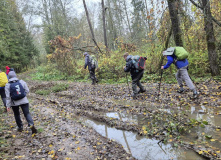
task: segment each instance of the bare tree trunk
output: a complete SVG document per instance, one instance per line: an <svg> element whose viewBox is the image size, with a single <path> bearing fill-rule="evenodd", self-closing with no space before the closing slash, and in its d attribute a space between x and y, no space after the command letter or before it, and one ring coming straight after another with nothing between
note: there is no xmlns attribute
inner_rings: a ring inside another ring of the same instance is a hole
<svg viewBox="0 0 221 160"><path fill-rule="evenodd" d="M126 16L129 29L130 34L130 39L132 37L131 34L132 35L130 23L128 13L127 11L126 0L122 1L124 2L124 8Z"/></svg>
<svg viewBox="0 0 221 160"><path fill-rule="evenodd" d="M106 45L106 50L108 53L108 46L106 32L106 27L105 14L106 11L104 10L106 10L104 6L104 0L101 0L102 8L103 24L104 37L105 47Z"/></svg>
<svg viewBox="0 0 221 160"><path fill-rule="evenodd" d="M113 22L113 16L111 10L110 0L107 0L108 5L109 17L108 22L109 20L110 33L108 34L112 35L108 37L111 37L111 43L114 49L118 48L116 47L117 39L117 34L115 24Z"/></svg>
<svg viewBox="0 0 221 160"><path fill-rule="evenodd" d="M203 9L204 15L204 21L205 29L204 27L206 34L207 44L209 59L210 66L212 74L212 76L215 76L220 74L220 72L218 62L218 56L216 51L215 40L213 24L212 22L213 22L210 8L210 4L209 0L202 0Z"/></svg>
<svg viewBox="0 0 221 160"><path fill-rule="evenodd" d="M83 2L86 14L88 23L89 25L92 37L92 39L94 43L98 48L100 52L101 54L102 52L99 47L95 39L94 33L92 27L89 16L87 8L85 1L86 0L83 0Z"/></svg>
<svg viewBox="0 0 221 160"><path fill-rule="evenodd" d="M169 11L171 20L172 26L173 31L174 39L176 46L183 46L183 43L181 35L182 34L181 31L179 24L178 9L178 1L176 0L167 0L168 2Z"/></svg>

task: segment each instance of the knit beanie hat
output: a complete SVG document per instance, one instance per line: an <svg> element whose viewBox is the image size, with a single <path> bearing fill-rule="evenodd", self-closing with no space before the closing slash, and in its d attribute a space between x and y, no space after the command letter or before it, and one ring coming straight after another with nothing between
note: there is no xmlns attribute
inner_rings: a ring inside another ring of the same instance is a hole
<svg viewBox="0 0 221 160"><path fill-rule="evenodd" d="M17 76L15 72L14 71L10 71L8 74L8 78L11 79L12 78L16 78Z"/></svg>

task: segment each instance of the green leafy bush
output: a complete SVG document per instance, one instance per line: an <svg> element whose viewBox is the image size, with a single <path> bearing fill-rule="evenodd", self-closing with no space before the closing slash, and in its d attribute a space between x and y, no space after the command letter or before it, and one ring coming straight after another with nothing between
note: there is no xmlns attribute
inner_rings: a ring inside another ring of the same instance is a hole
<svg viewBox="0 0 221 160"><path fill-rule="evenodd" d="M38 90L34 93L41 95L45 95L43 96L48 95L52 92L49 90L45 90L39 89L41 90Z"/></svg>
<svg viewBox="0 0 221 160"><path fill-rule="evenodd" d="M70 85L66 84L62 83L63 84L58 84L52 87L52 92L59 92L65 90L67 90L69 86Z"/></svg>

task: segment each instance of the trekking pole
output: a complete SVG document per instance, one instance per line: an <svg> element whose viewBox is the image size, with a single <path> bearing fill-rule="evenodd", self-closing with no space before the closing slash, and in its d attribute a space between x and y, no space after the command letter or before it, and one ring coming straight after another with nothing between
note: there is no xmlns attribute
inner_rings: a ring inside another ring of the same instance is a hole
<svg viewBox="0 0 221 160"><path fill-rule="evenodd" d="M128 81L127 72L126 74L127 84L128 86L129 94L131 94Z"/></svg>
<svg viewBox="0 0 221 160"><path fill-rule="evenodd" d="M159 85L158 98L158 102L159 100L160 90L162 77L163 73L163 69L161 69L161 71L160 76L161 74L160 79Z"/></svg>

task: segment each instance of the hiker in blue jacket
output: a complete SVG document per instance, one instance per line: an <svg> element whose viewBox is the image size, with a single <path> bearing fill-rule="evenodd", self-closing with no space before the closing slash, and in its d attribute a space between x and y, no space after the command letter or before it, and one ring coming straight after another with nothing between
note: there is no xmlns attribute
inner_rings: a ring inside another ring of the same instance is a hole
<svg viewBox="0 0 221 160"><path fill-rule="evenodd" d="M132 88L133 92L132 97L134 99L136 99L138 94L141 93L145 92L146 91L144 87L142 85L140 81L143 76L144 72L144 70L137 70L132 62L132 55L129 55L126 51L123 56L126 61L126 66L124 66L124 71L126 72L130 72L132 80ZM137 89L137 85L140 89L138 92Z"/></svg>
<svg viewBox="0 0 221 160"><path fill-rule="evenodd" d="M163 66L161 66L161 69L165 69L169 68L172 63L174 63L178 70L175 76L176 76L176 78L180 87L180 90L179 88L178 93L184 93L183 82L184 80L186 84L190 89L193 93L193 97L191 98L197 98L198 94L198 93L195 86L194 85L188 74L188 67L189 63L187 59L181 60L175 60L177 59L175 55L176 54L169 55L171 54L165 51L164 50L163 54L166 58L167 56L167 64Z"/></svg>
<svg viewBox="0 0 221 160"><path fill-rule="evenodd" d="M90 55L86 52L83 54L85 58L85 63L84 68L85 70L88 66L89 74L90 72L90 77L92 81L92 85L95 85L95 83L98 83L98 80L95 75L95 66L92 66L90 58Z"/></svg>

